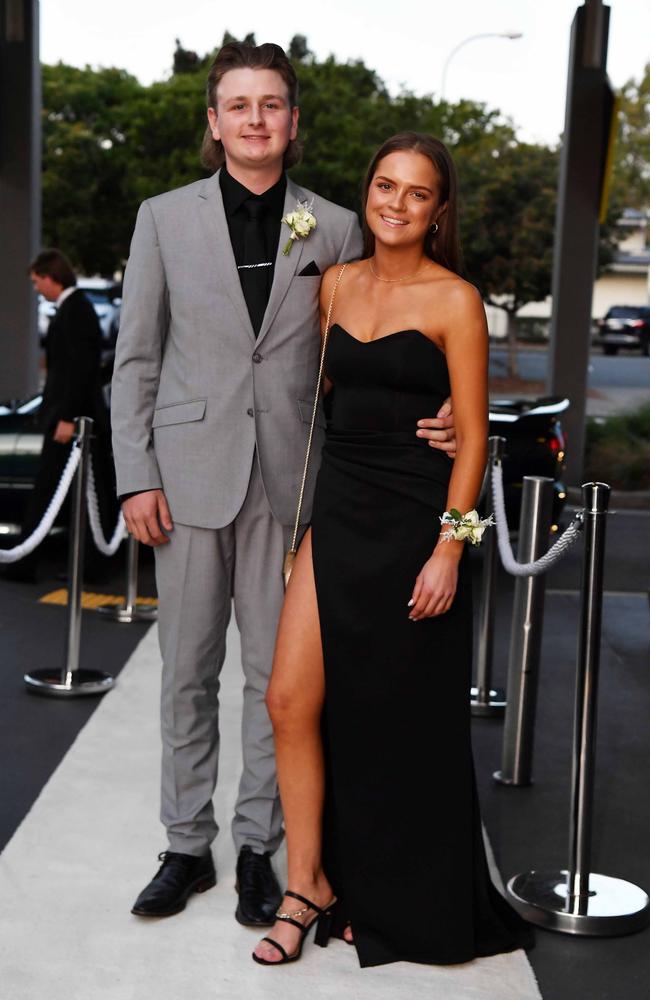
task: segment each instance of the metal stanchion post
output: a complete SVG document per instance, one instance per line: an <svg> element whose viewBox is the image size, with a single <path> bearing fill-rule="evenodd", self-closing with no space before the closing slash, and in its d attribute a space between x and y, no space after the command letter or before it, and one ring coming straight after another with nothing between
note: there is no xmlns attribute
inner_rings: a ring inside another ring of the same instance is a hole
<svg viewBox="0 0 650 1000"><path fill-rule="evenodd" d="M545 589L545 573L535 576L517 577L514 596L507 685L508 701L505 716L501 769L494 773L495 780L502 784L515 786L528 785L532 780L532 760ZM547 477L525 476L523 482L523 493L517 558L519 562L533 562L547 551L552 517L553 480Z"/></svg>
<svg viewBox="0 0 650 1000"><path fill-rule="evenodd" d="M105 617L120 623L131 623L137 621L143 621L152 622L157 620L157 608L137 601L138 573L138 558L139 544L133 535L129 535L127 546L126 593L124 606L120 608L110 607L101 607L96 610Z"/></svg>
<svg viewBox="0 0 650 1000"><path fill-rule="evenodd" d="M605 483L591 483L583 486L585 547L582 580L582 602L576 684L568 871L532 871L516 876L509 881L507 889L511 901L525 918L547 928L567 933L589 935L617 935L637 931L650 922L650 901L643 889L622 879L590 872L591 842L598 682L606 519L610 489Z"/></svg>
<svg viewBox="0 0 650 1000"><path fill-rule="evenodd" d="M493 653L494 625L498 564L498 553L495 529L488 531L484 537L483 566L481 605L479 611L479 631L476 686L471 688L471 712L473 716L490 717L499 717L503 715L506 703L504 690L500 688L492 688L491 680ZM488 503L492 502L492 480L494 464L502 460L505 438L498 436L490 436L489 441L487 482L487 493Z"/></svg>
<svg viewBox="0 0 650 1000"><path fill-rule="evenodd" d="M81 629L81 613L82 581L86 520L86 488L93 420L87 417L81 417L74 421L78 445L81 451L81 458L75 475L71 508L68 566L68 607L66 653L65 664L60 672L49 667L27 673L24 678L29 691L40 694L65 697L102 694L112 688L115 682L114 678L103 671L79 667L79 656Z"/></svg>

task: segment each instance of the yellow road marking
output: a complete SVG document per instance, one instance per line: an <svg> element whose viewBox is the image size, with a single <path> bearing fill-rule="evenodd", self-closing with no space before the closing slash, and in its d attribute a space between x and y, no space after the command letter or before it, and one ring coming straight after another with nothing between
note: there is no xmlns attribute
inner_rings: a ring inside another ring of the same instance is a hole
<svg viewBox="0 0 650 1000"><path fill-rule="evenodd" d="M107 606L125 606L125 596L89 592L83 591L81 603L83 609L94 609ZM62 588L44 595L39 599L39 603L43 603L62 606L67 606L68 600L68 593L67 588ZM138 597L136 603L157 608L158 603L157 598L147 597Z"/></svg>

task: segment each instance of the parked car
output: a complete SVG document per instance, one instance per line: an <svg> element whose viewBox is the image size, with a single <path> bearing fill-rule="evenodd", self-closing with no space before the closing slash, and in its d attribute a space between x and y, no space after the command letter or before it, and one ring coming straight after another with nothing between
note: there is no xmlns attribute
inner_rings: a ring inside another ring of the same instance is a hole
<svg viewBox="0 0 650 1000"><path fill-rule="evenodd" d="M105 349L114 349L119 327L121 308L121 296L119 286L113 282L103 279L92 279L80 278L77 283L77 288L81 289L92 303L100 323ZM55 311L54 303L48 301L41 297L39 301L38 312L39 333L42 341L46 335L49 322Z"/></svg>
<svg viewBox="0 0 650 1000"><path fill-rule="evenodd" d="M639 348L644 356L650 355L650 306L614 306L609 309L604 318L597 321L594 342L603 348L603 352L608 355L616 355L620 347Z"/></svg>
<svg viewBox="0 0 650 1000"><path fill-rule="evenodd" d="M490 403L489 434L503 436L506 440L503 468L506 511L510 527L516 531L519 523L523 475L540 475L552 478L554 491L553 519L554 527L558 525L566 494L562 479L565 462L565 440L561 424L561 415L568 407L569 401L558 396L523 400L497 399ZM20 523L27 496L32 488L42 440L37 421L41 397L35 396L25 401L0 406L0 525ZM110 378L112 358L104 361L103 379L106 384Z"/></svg>
<svg viewBox="0 0 650 1000"><path fill-rule="evenodd" d="M503 468L504 496L508 523L513 532L518 529L524 476L546 476L553 480L553 507L552 530L557 530L566 497L566 488L563 482L566 453L566 442L561 422L561 415L569 408L569 400L561 397L542 397L531 399L494 399L490 401L489 434L505 437Z"/></svg>

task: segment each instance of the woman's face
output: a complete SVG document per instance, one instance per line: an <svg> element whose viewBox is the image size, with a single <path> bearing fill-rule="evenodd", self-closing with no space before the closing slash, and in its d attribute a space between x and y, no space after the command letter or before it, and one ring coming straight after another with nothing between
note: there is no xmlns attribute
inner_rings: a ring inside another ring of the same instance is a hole
<svg viewBox="0 0 650 1000"><path fill-rule="evenodd" d="M445 208L439 204L439 175L428 157L421 153L410 150L397 150L380 159L370 185L366 206L366 221L378 242L394 247L409 247L415 244L422 245L429 227L438 217Z"/></svg>

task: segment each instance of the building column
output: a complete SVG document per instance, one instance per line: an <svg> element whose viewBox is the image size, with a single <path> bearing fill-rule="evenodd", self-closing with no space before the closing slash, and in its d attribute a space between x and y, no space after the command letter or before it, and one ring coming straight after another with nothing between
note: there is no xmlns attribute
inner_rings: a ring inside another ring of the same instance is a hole
<svg viewBox="0 0 650 1000"><path fill-rule="evenodd" d="M26 396L38 387L38 337L36 300L27 273L28 264L40 248L41 212L41 96L39 50L39 0L0 0L0 242L3 248L3 258L0 272L0 400L15 399Z"/></svg>
<svg viewBox="0 0 650 1000"><path fill-rule="evenodd" d="M550 334L548 392L570 398L571 405L562 422L567 432L567 480L572 486L582 483L584 461L587 380L591 341L591 316L593 288L596 274L599 232L599 213L612 103L612 93L606 75L607 46L610 9L599 0L585 0L584 6L578 9L572 26L565 122L560 169L552 286L552 312Z"/></svg>

